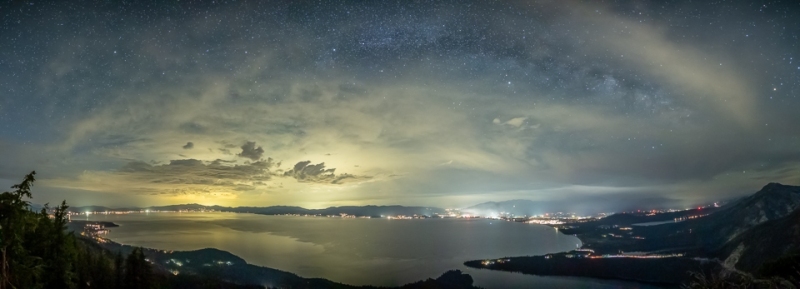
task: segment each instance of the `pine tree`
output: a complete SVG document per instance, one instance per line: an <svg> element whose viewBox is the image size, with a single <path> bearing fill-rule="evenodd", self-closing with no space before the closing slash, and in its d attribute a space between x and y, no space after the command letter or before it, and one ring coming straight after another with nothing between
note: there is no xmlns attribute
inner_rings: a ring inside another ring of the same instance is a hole
<svg viewBox="0 0 800 289"><path fill-rule="evenodd" d="M37 281L41 275L43 269L38 258L31 256L24 246L24 238L27 231L36 225L30 209L30 203L22 198L31 198L30 190L35 180L35 172L30 172L20 184L12 186L13 191L0 193L0 289L13 288L38 288Z"/></svg>
<svg viewBox="0 0 800 289"><path fill-rule="evenodd" d="M119 250L115 256L114 263L114 271L115 275L114 282L115 287L113 288L119 288L117 289L123 288L124 282L124 259L122 254Z"/></svg>
<svg viewBox="0 0 800 289"><path fill-rule="evenodd" d="M74 288L74 273L72 269L72 264L75 260L75 250L74 239L65 232L67 220L66 217L68 207L64 201L62 204L54 209L52 220L46 213L39 216L45 221L44 226L50 226L43 233L47 234L36 236L40 238L44 237L49 239L47 254L41 256L46 260L45 267L48 277L46 288L63 288L65 289Z"/></svg>
<svg viewBox="0 0 800 289"><path fill-rule="evenodd" d="M140 248L135 248L127 258L125 266L125 284L127 289L151 289L153 281L152 270L149 262L146 259L142 249Z"/></svg>
<svg viewBox="0 0 800 289"><path fill-rule="evenodd" d="M77 248L74 236L66 233L67 215L67 205L63 201L60 206L52 208L53 215L47 213L52 209L46 205L40 212L32 211L28 199L32 198L31 191L34 180L35 172L30 172L20 184L12 186L13 191L0 194L0 289L15 288L75 288L77 276L72 264L76 263Z"/></svg>

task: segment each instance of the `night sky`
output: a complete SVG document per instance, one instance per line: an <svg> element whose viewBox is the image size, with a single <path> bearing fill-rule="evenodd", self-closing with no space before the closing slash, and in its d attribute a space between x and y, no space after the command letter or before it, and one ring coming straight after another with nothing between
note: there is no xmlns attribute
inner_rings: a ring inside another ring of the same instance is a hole
<svg viewBox="0 0 800 289"><path fill-rule="evenodd" d="M517 199L579 204L601 211L634 207L683 206L729 199L754 192L769 182L800 183L800 2L698 1L318 1L93 1L17 2L0 4L0 185L5 189L36 169L35 203L68 201L71 205L151 205L193 203L240 206L293 205L315 208L338 205L390 204L459 207L486 201Z"/></svg>

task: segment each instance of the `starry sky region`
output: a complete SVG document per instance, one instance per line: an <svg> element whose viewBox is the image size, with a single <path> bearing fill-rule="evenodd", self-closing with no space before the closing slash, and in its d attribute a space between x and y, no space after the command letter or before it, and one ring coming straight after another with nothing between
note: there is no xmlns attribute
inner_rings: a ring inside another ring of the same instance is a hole
<svg viewBox="0 0 800 289"><path fill-rule="evenodd" d="M587 211L691 205L729 199L753 193L769 182L800 185L800 2L792 1L102 1L6 1L0 5L0 186L9 187L31 170L38 171L34 203L67 201L73 205L137 206L191 203L243 206L294 205L314 208L345 205L388 204L461 207L487 201L526 199Z"/></svg>

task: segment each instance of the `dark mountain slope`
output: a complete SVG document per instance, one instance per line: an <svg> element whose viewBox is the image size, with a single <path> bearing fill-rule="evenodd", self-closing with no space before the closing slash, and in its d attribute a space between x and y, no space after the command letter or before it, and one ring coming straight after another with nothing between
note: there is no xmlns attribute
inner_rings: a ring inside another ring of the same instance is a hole
<svg viewBox="0 0 800 289"><path fill-rule="evenodd" d="M741 234L725 245L720 251L719 256L725 258L728 263L735 266L738 269L751 272L757 269L766 262L776 260L783 256L800 253L800 210L796 210L788 216L782 218L765 222Z"/></svg>
<svg viewBox="0 0 800 289"><path fill-rule="evenodd" d="M748 230L760 224L785 217L800 208L800 187L784 185L776 183L770 183L753 195L740 199L724 207L717 212L706 217L690 220L679 226L685 229L690 229L700 238L699 243L705 247L715 248L727 243Z"/></svg>

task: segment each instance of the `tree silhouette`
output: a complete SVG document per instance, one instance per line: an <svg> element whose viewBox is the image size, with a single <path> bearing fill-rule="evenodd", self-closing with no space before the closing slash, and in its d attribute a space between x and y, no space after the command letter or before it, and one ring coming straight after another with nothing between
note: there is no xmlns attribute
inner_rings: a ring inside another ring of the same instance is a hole
<svg viewBox="0 0 800 289"><path fill-rule="evenodd" d="M115 256L114 263L114 272L115 276L114 281L114 288L123 288L124 276L124 266L123 268L124 259L121 252L119 250Z"/></svg>
<svg viewBox="0 0 800 289"><path fill-rule="evenodd" d="M68 207L65 201L52 209L47 204L38 212L33 211L28 200L32 198L31 189L35 180L35 171L25 176L22 182L13 186L11 191L0 193L0 289L78 289L101 288L132 289L173 288L253 288L258 286L242 286L201 276L157 274L147 259L142 248L135 248L125 260L119 251L115 256L92 239L77 237L67 230L68 218Z"/></svg>
<svg viewBox="0 0 800 289"><path fill-rule="evenodd" d="M140 248L135 248L126 259L124 283L126 285L126 289L150 289L152 286L152 270L150 264L146 259L142 249Z"/></svg>
<svg viewBox="0 0 800 289"><path fill-rule="evenodd" d="M31 198L30 190L35 180L35 171L25 176L22 183L12 186L13 191L0 193L0 289L11 288L33 288L43 269L40 259L30 255L24 246L25 235L36 226L35 219L31 217L30 204L24 198Z"/></svg>

